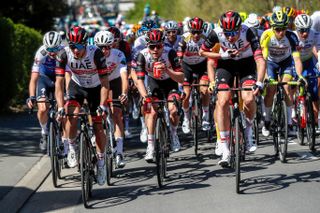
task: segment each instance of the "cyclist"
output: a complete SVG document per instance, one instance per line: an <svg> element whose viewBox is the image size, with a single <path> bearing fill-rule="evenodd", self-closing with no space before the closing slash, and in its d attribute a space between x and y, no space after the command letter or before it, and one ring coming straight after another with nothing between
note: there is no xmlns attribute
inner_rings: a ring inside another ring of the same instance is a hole
<svg viewBox="0 0 320 213"><path fill-rule="evenodd" d="M263 88L263 81L265 73L265 63L257 36L253 30L242 23L239 13L232 11L228 11L220 17L219 24L220 27L214 29L209 35L198 54L208 57L218 59L217 67L215 73L216 78L215 82L211 82L209 87L211 92L216 83L218 88L224 88L233 87L234 80L234 76L239 75L240 81L242 87L252 87L253 83L258 87L253 91L242 91L241 96L243 103L243 108L246 118L246 126L245 133L248 140L248 144L247 151L254 152L257 148L252 139L252 128L256 107L254 96L258 94L259 89ZM222 91L217 93L217 101L215 114L220 116L216 116L217 130L218 137L217 146L215 151L216 155L222 156L222 158L218 163L223 167L228 165L230 160L229 139L230 124L229 101L231 97L231 92ZM221 46L219 53L213 52L210 49L214 47L219 42ZM254 79L257 73L257 81Z"/></svg>
<svg viewBox="0 0 320 213"><path fill-rule="evenodd" d="M260 29L260 23L258 17L258 15L253 13L251 13L251 15L250 13L248 17L244 22L244 24L257 30L258 37L260 38L263 32L264 31Z"/></svg>
<svg viewBox="0 0 320 213"><path fill-rule="evenodd" d="M282 9L283 13L285 13L289 19L288 25L287 28L289 30L294 30L294 20L296 16L296 12L294 8L290 7L283 7Z"/></svg>
<svg viewBox="0 0 320 213"><path fill-rule="evenodd" d="M189 102L191 91L190 85L193 80L193 74L195 73L199 74L199 84L208 84L207 67L207 58L199 55L198 52L200 48L204 41L205 37L203 34L204 22L201 18L195 17L189 20L188 24L190 32L184 34L179 45L178 54L182 62L182 66L185 76L184 81L184 85L183 90L185 94L185 98L183 99L182 106L184 113L184 117L182 127L183 132L186 134L190 132L190 123ZM202 129L205 131L209 130L210 126L209 119L209 96L206 86L201 86L200 89L201 93L202 109L203 113L202 118Z"/></svg>
<svg viewBox="0 0 320 213"><path fill-rule="evenodd" d="M158 29L152 29L146 35L147 47L140 52L137 57L135 70L137 77L136 84L139 91L144 100L149 96L160 99L167 98L171 101L175 96L179 101L180 97L177 92L178 88L178 82L183 83L183 73L179 64L176 52L170 48L164 47L164 32ZM148 133L148 144L145 159L148 162L152 162L154 154L154 143L155 137L154 133L155 129L156 113L152 105L151 109L151 113L147 113L145 116ZM168 106L170 117L171 143L171 147L174 152L179 151L180 147L179 139L177 133L177 129L179 121L178 109L173 103L169 103ZM145 87L144 80L145 75L148 75L146 86ZM154 69L158 69L156 75Z"/></svg>
<svg viewBox="0 0 320 213"><path fill-rule="evenodd" d="M305 76L315 76L319 74L319 72L316 66L317 60L319 54L320 44L319 37L319 33L311 29L312 21L309 15L301 14L296 17L294 22L296 29L295 33L298 37L299 40L300 54L303 67L302 70L303 70L302 75ZM318 117L319 107L318 98L319 100L318 93L318 78L308 79L308 89L311 95L313 103L313 108L316 119Z"/></svg>
<svg viewBox="0 0 320 213"><path fill-rule="evenodd" d="M43 40L43 44L37 51L35 55L34 62L32 68L31 78L29 84L29 97L27 100L27 104L30 109L34 107L35 101L44 101L49 98L53 98L54 93L55 77L55 73L56 57L58 52L63 48L61 45L61 37L59 33L54 31L49 31L44 35ZM47 126L48 116L48 112L49 108L47 103L37 103L38 109L37 115L41 128L41 137L39 146L42 151L45 151L47 147L47 142L48 130Z"/></svg>
<svg viewBox="0 0 320 213"><path fill-rule="evenodd" d="M278 75L275 74L277 70L282 82L287 82L291 80L294 73L294 67L299 77L299 81L305 81L305 79L301 76L302 72L302 65L299 52L297 48L299 43L297 36L293 32L288 30L289 18L283 11L278 11L273 13L270 19L270 23L272 28L265 31L262 35L260 41L263 52L264 57L267 61L267 73L269 80L278 80ZM273 101L273 97L276 91L276 87L268 87L266 95L264 100L266 113L265 118L265 124L262 129L262 133L265 137L270 135L270 119L271 109ZM293 104L292 96L290 94L290 87L286 84L284 88L286 95L286 100L288 116L288 135L295 135L293 128L291 114L292 114L291 107Z"/></svg>
<svg viewBox="0 0 320 213"><path fill-rule="evenodd" d="M179 43L181 39L181 37L182 36L178 35L178 30L179 30L177 22L172 20L170 20L166 22L164 26L165 34L165 40L164 42L165 46L172 48L176 51L177 51Z"/></svg>
<svg viewBox="0 0 320 213"><path fill-rule="evenodd" d="M112 33L114 37L114 41L113 48L115 48L123 52L125 56L127 65L128 74L130 75L131 65L132 56L131 47L129 43L123 39L123 36L120 31L117 27L111 27L107 29L109 30L108 31ZM129 132L129 110L127 110L128 113L125 114L125 129L124 133L126 138L132 138L132 135L130 131Z"/></svg>
<svg viewBox="0 0 320 213"><path fill-rule="evenodd" d="M111 99L116 99L118 98L121 102L121 104L117 103L112 103L112 110L113 120L115 124L115 131L114 136L117 144L116 151L116 163L118 168L122 168L126 165L123 159L123 137L124 133L123 120L123 115L121 105L126 103L128 99L128 80L126 59L123 52L117 49L112 48L114 41L114 37L112 33L108 31L100 31L95 35L94 40L95 44L103 53L106 59L106 63L109 75L108 77L110 88L108 97Z"/></svg>
<svg viewBox="0 0 320 213"><path fill-rule="evenodd" d="M66 68L68 67L72 75L69 84L67 92L68 96L66 106L67 113L79 113L80 107L86 98L92 116L94 132L96 140L97 158L97 181L99 185L104 185L106 173L105 156L106 136L103 129L101 116L97 115L97 111L107 113L107 108L103 105L107 99L109 90L108 73L103 52L95 46L87 45L87 32L81 27L72 27L67 35L68 46L65 47L59 54L59 60L57 63L55 71L56 73L56 96L58 107L58 113L61 117L65 114L65 110L63 102L64 78ZM75 167L77 164L77 153L75 149L77 136L77 117L73 116L68 116L66 123L66 134L69 144L69 152L67 158L68 167Z"/></svg>

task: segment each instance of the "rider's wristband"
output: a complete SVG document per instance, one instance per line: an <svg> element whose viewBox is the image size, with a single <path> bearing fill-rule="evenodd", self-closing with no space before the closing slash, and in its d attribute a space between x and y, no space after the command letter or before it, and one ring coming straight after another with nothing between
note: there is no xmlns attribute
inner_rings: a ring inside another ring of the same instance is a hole
<svg viewBox="0 0 320 213"><path fill-rule="evenodd" d="M264 83L259 81L257 81L256 84L260 89L264 88Z"/></svg>

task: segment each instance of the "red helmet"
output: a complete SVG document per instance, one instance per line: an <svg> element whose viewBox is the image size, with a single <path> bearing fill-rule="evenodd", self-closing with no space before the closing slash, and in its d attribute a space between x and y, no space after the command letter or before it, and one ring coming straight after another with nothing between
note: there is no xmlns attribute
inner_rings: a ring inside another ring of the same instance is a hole
<svg viewBox="0 0 320 213"><path fill-rule="evenodd" d="M163 42L165 37L164 36L164 32L159 29L153 29L149 31L148 31L146 35L146 40L148 44L158 44Z"/></svg>
<svg viewBox="0 0 320 213"><path fill-rule="evenodd" d="M239 13L231 11L227 11L227 12L223 14L220 18L219 23L220 27L225 31L236 31L240 28L242 21L240 16Z"/></svg>
<svg viewBox="0 0 320 213"><path fill-rule="evenodd" d="M195 17L191 19L190 19L188 23L188 26L191 32L193 30L198 31L203 30L204 21L200 18L199 17Z"/></svg>
<svg viewBox="0 0 320 213"><path fill-rule="evenodd" d="M77 26L71 28L67 35L67 39L69 43L80 44L85 44L87 41L88 36L86 30L84 28Z"/></svg>
<svg viewBox="0 0 320 213"><path fill-rule="evenodd" d="M113 27L109 27L107 30L113 34L115 39L116 39L120 40L121 38L121 34L120 30L116 27L112 26Z"/></svg>

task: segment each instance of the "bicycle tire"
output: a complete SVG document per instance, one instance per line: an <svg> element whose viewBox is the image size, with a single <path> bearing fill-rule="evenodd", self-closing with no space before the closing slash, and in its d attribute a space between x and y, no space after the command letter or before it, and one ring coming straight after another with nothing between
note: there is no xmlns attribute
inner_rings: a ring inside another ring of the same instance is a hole
<svg viewBox="0 0 320 213"><path fill-rule="evenodd" d="M52 174L52 181L55 188L59 187L58 186L57 181L58 183L58 174L59 166L56 147L56 129L52 120L49 125L49 141L50 147L49 145L50 153L51 168Z"/></svg>
<svg viewBox="0 0 320 213"><path fill-rule="evenodd" d="M108 186L112 185L111 180L112 175L113 171L113 155L111 146L110 142L110 138L108 142L107 141L106 154L106 172L107 176L106 174L107 184Z"/></svg>
<svg viewBox="0 0 320 213"><path fill-rule="evenodd" d="M235 131L234 126L232 122L233 118L233 107L230 106L229 108L230 112L230 140L229 144L230 154L230 168L235 169Z"/></svg>
<svg viewBox="0 0 320 213"><path fill-rule="evenodd" d="M164 145L165 145L164 141L166 140L165 135L164 121L163 123L161 119L162 118L158 118L156 122L156 162L157 180L159 188L162 188L165 176L166 166L165 149Z"/></svg>
<svg viewBox="0 0 320 213"><path fill-rule="evenodd" d="M90 196L90 172L90 168L89 164L91 163L90 160L89 154L88 140L84 133L80 133L80 166L81 182L82 200L85 208L89 208L89 203L88 203Z"/></svg>
<svg viewBox="0 0 320 213"><path fill-rule="evenodd" d="M307 97L306 101L307 105L307 128L306 126L307 132L307 138L308 144L310 151L315 151L316 134L315 125L315 121L313 109L312 102L310 98L311 97Z"/></svg>
<svg viewBox="0 0 320 213"><path fill-rule="evenodd" d="M277 134L278 132L278 137L279 153L279 157L282 163L285 163L286 161L287 154L288 138L288 122L287 107L285 102L284 100L280 102L279 114L278 129ZM282 141L281 139L282 137Z"/></svg>
<svg viewBox="0 0 320 213"><path fill-rule="evenodd" d="M276 104L277 100L275 100L272 109L272 121L271 125L272 131L271 133L273 138L274 156L277 157L279 156L279 144L277 134L278 136L277 130L278 132L277 124L279 107Z"/></svg>
<svg viewBox="0 0 320 213"><path fill-rule="evenodd" d="M235 167L236 185L236 191L239 195L240 191L241 172L240 170L241 152L241 147L240 149L241 143L240 127L239 122L240 122L238 117L236 117L234 122L235 128L234 126L235 132L234 130L235 138Z"/></svg>
<svg viewBox="0 0 320 213"><path fill-rule="evenodd" d="M254 121L254 133L255 141L256 145L259 145L259 141L260 143L259 138L259 122L257 118L255 118Z"/></svg>
<svg viewBox="0 0 320 213"><path fill-rule="evenodd" d="M297 123L298 121L297 128L298 128L297 135L298 142L300 145L304 145L304 129L306 128L302 128L300 124L302 123L301 120L302 122L301 114L301 110L300 112L301 108L299 107L299 103L300 104L298 100L297 99L295 106L295 108L297 116ZM305 107L304 105L303 107Z"/></svg>

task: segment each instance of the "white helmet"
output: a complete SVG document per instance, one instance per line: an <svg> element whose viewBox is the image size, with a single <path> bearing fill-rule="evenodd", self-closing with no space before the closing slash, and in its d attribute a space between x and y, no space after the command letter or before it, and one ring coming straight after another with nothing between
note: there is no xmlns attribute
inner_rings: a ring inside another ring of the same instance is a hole
<svg viewBox="0 0 320 213"><path fill-rule="evenodd" d="M248 18L244 21L244 24L249 27L258 28L260 24L259 25L258 15L254 13L250 13L252 14L249 14Z"/></svg>
<svg viewBox="0 0 320 213"><path fill-rule="evenodd" d="M61 42L61 37L59 33L54 31L50 31L46 33L43 38L43 44L44 44L46 48L56 48L60 46Z"/></svg>
<svg viewBox="0 0 320 213"><path fill-rule="evenodd" d="M167 21L164 26L164 29L167 30L178 30L178 25L176 21L170 20L171 21Z"/></svg>
<svg viewBox="0 0 320 213"><path fill-rule="evenodd" d="M295 19L294 22L294 23L297 29L307 29L311 28L312 24L312 21L309 15L303 14L298 15Z"/></svg>
<svg viewBox="0 0 320 213"><path fill-rule="evenodd" d="M312 29L318 32L320 32L320 11L316 11L311 15L312 23Z"/></svg>
<svg viewBox="0 0 320 213"><path fill-rule="evenodd" d="M113 33L112 33L108 31L99 31L94 37L94 41L95 45L100 46L104 46L108 45L109 46L113 44L114 42L114 37Z"/></svg>
<svg viewBox="0 0 320 213"><path fill-rule="evenodd" d="M213 29L213 25L209 22L205 22L203 26L203 33L207 38L208 36Z"/></svg>
<svg viewBox="0 0 320 213"><path fill-rule="evenodd" d="M282 7L280 6L274 6L272 10L273 13L276 13L278 11L282 11Z"/></svg>

